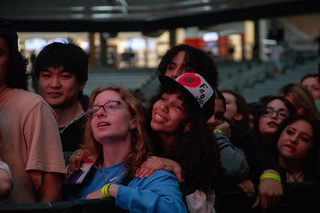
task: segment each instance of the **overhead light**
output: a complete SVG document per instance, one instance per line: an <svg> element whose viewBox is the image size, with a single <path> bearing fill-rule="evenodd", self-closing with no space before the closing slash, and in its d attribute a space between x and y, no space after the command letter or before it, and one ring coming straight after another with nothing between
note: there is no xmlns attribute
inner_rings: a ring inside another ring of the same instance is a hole
<svg viewBox="0 0 320 213"><path fill-rule="evenodd" d="M73 6L69 8L71 11L84 11L85 8L82 6Z"/></svg>
<svg viewBox="0 0 320 213"><path fill-rule="evenodd" d="M73 18L77 19L81 19L85 17L84 14L71 14L70 16Z"/></svg>
<svg viewBox="0 0 320 213"><path fill-rule="evenodd" d="M107 14L94 14L90 17L97 19L104 18L110 18L114 16L115 15Z"/></svg>
<svg viewBox="0 0 320 213"><path fill-rule="evenodd" d="M204 6L203 9L205 11L211 11L212 9L212 7L210 6Z"/></svg>
<svg viewBox="0 0 320 213"><path fill-rule="evenodd" d="M95 6L91 7L91 10L94 11L111 11L115 9L115 7L113 6Z"/></svg>

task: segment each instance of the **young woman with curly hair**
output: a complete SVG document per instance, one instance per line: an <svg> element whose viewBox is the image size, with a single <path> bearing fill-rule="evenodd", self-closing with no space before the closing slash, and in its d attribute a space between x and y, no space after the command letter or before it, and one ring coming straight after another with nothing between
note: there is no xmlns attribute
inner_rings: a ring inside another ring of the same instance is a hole
<svg viewBox="0 0 320 213"><path fill-rule="evenodd" d="M163 170L159 170L148 178L134 178L134 174L150 153L150 145L145 131L143 115L143 107L135 97L128 91L120 87L114 86L101 89L96 89L92 94L90 98L90 106L87 110L87 120L85 132L85 140L82 149L87 150L87 154L95 161L94 166L82 184L66 186L67 200L95 199L100 198L114 197L116 202L116 206L131 212L186 212L186 208L182 201L178 183L173 174ZM122 181L128 181L126 184Z"/></svg>
<svg viewBox="0 0 320 213"><path fill-rule="evenodd" d="M154 156L150 156L148 161L144 162L141 168L137 173L138 177L148 176L159 169L164 169L175 174L180 182L181 190L186 198L189 210L191 208L188 196L194 197L201 193L209 198L213 194L216 182L221 178L222 171L221 167L219 150L216 139L212 131L206 123L213 113L214 109L214 91L204 79L199 74L191 73L187 73L174 80L169 77L161 75L159 77L161 84L158 94L151 100L150 105L147 111L147 130L154 147ZM198 95L194 90L201 91ZM210 208L213 210L213 204ZM212 205L214 201L211 200Z"/></svg>

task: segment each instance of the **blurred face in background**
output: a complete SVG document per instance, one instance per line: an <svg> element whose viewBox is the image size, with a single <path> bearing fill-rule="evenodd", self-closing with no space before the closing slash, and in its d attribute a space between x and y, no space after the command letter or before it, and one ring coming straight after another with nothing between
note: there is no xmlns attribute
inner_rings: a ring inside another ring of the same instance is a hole
<svg viewBox="0 0 320 213"><path fill-rule="evenodd" d="M222 124L224 122L224 118L225 110L223 102L221 99L216 98L215 101L215 105L214 114L212 116L207 122L213 131L217 126L218 126Z"/></svg>
<svg viewBox="0 0 320 213"><path fill-rule="evenodd" d="M287 108L284 103L280 100L278 99L274 99L267 104L262 115L259 120L259 131L262 136L269 136L274 134L277 130L279 126L283 119L287 118L289 116L289 112Z"/></svg>
<svg viewBox="0 0 320 213"><path fill-rule="evenodd" d="M320 84L317 78L315 77L310 77L305 79L300 83L304 86L310 91L315 101L319 100L320 98Z"/></svg>
<svg viewBox="0 0 320 213"><path fill-rule="evenodd" d="M172 60L167 66L167 68L165 74L167 76L173 79L175 79L179 76L186 73L191 73L195 71L193 70L192 70L186 65L185 60L185 53L184 51L180 51Z"/></svg>
<svg viewBox="0 0 320 213"><path fill-rule="evenodd" d="M243 114L238 112L237 104L237 100L235 96L229 93L225 92L222 93L225 98L226 102L226 109L225 114L224 116L232 122L237 122L242 120L243 118Z"/></svg>
<svg viewBox="0 0 320 213"><path fill-rule="evenodd" d="M285 98L286 99L293 104L296 109L298 114L307 114L304 107L297 101L291 96L290 95L286 95Z"/></svg>

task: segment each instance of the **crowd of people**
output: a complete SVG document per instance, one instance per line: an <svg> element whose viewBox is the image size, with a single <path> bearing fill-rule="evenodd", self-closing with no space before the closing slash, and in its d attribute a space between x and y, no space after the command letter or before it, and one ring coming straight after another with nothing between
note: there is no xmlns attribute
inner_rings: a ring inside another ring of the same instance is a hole
<svg viewBox="0 0 320 213"><path fill-rule="evenodd" d="M248 197L248 201L239 212L258 212L271 210L281 203L284 188L287 184L307 181L320 182L320 84L319 73L311 71L299 81L284 85L274 96L263 97L258 105L250 105L241 94L231 90L219 90L219 73L213 60L204 51L185 44L176 45L166 52L158 67L160 86L147 107L143 107L138 98L124 88L114 85L94 90L87 101L82 94L88 78L88 55L73 41L49 44L42 49L34 63L34 71L38 82L39 94L28 92L26 83L29 77L27 69L28 63L19 51L17 33L13 25L0 17L0 203L25 203L67 201L94 199L113 199L119 208L133 212L223 212L224 208L221 204L222 194L236 189Z"/></svg>

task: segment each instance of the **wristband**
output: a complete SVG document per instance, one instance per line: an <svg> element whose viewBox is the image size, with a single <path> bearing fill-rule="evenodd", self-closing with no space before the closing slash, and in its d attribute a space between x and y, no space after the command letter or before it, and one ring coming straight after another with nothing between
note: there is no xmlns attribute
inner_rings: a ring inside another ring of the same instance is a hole
<svg viewBox="0 0 320 213"><path fill-rule="evenodd" d="M265 173L260 176L260 180L267 178L270 178L275 179L281 182L281 180L280 176L277 175L272 173Z"/></svg>
<svg viewBox="0 0 320 213"><path fill-rule="evenodd" d="M213 131L215 132L213 133L219 133L223 134L223 132L221 130L217 129Z"/></svg>
<svg viewBox="0 0 320 213"><path fill-rule="evenodd" d="M102 197L104 198L111 197L108 193L107 191L110 185L111 184L107 184L103 186L101 193L102 193Z"/></svg>

